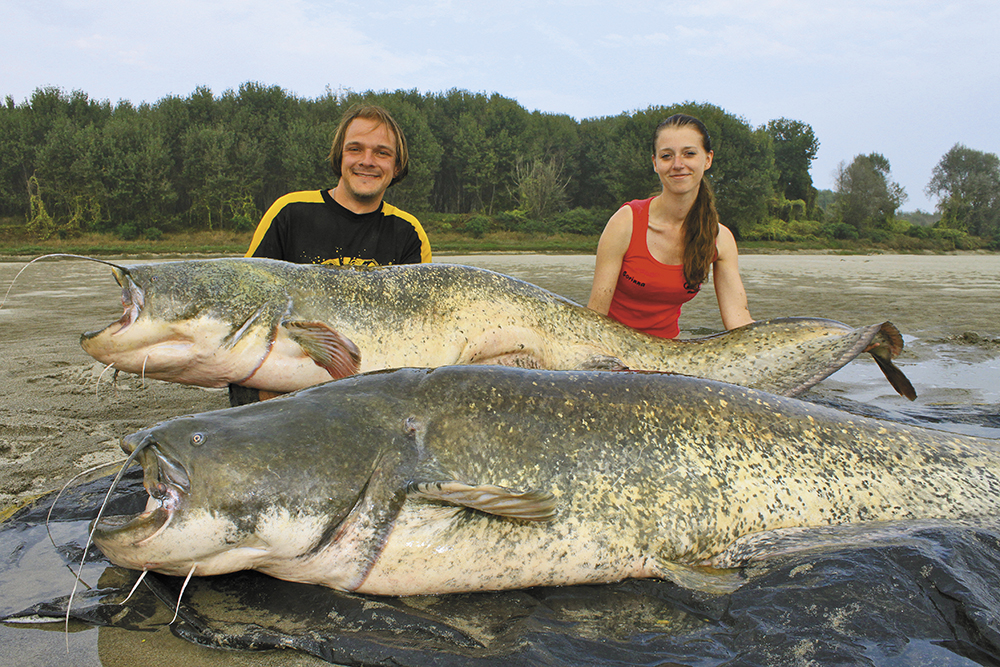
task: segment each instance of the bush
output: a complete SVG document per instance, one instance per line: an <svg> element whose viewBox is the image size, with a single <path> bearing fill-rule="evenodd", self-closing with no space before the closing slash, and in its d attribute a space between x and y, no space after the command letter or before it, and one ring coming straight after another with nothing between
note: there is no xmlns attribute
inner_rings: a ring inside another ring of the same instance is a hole
<svg viewBox="0 0 1000 667"><path fill-rule="evenodd" d="M530 222L525 212L516 208L515 210L503 211L495 216L495 221L500 228L506 231L524 231L524 227Z"/></svg>
<svg viewBox="0 0 1000 667"><path fill-rule="evenodd" d="M953 249L962 247L962 241L967 235L963 230L937 226L931 229L931 233L933 238L943 241L945 245Z"/></svg>
<svg viewBox="0 0 1000 667"><path fill-rule="evenodd" d="M858 240L859 236L857 230L851 225L847 223L842 222L825 226L823 229L824 235L839 240Z"/></svg>
<svg viewBox="0 0 1000 667"><path fill-rule="evenodd" d="M602 233L610 215L602 209L588 209L579 207L556 216L553 226L555 229L569 233L584 235L593 235Z"/></svg>
<svg viewBox="0 0 1000 667"><path fill-rule="evenodd" d="M786 231L784 221L777 218L772 219L756 224L745 229L741 235L741 240L754 241L784 241L789 240Z"/></svg>
<svg viewBox="0 0 1000 667"><path fill-rule="evenodd" d="M156 241L161 240L164 234L162 230L157 227L151 227L146 229L144 233L145 238L151 241Z"/></svg>
<svg viewBox="0 0 1000 667"><path fill-rule="evenodd" d="M821 235L822 222L814 220L795 220L787 223L786 228L792 240L799 241L809 239L815 239Z"/></svg>
<svg viewBox="0 0 1000 667"><path fill-rule="evenodd" d="M137 223L133 222L119 224L114 233L120 238L124 240L136 240L142 235L142 231Z"/></svg>
<svg viewBox="0 0 1000 667"><path fill-rule="evenodd" d="M475 215L466 222L464 228L465 232L475 238L480 238L490 230L491 222L488 217L481 215Z"/></svg>
<svg viewBox="0 0 1000 667"><path fill-rule="evenodd" d="M898 218L891 220L887 223L887 228L890 233L894 235L907 234L913 226L909 220Z"/></svg>
<svg viewBox="0 0 1000 667"><path fill-rule="evenodd" d="M886 243L889 239L891 235L888 230L882 229L874 229L870 231L869 236L870 240L874 243Z"/></svg>
<svg viewBox="0 0 1000 667"><path fill-rule="evenodd" d="M824 234L824 229L821 222L810 220L794 220L786 222L778 218L772 218L767 221L756 224L745 230L740 240L755 241L798 242L816 239Z"/></svg>

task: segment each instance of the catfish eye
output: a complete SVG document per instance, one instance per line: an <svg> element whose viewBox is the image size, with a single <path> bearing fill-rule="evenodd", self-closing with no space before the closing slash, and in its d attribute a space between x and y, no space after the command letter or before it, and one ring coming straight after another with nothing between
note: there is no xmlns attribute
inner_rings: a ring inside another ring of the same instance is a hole
<svg viewBox="0 0 1000 667"><path fill-rule="evenodd" d="M198 446L202 445L205 441L205 435L201 433L194 433L191 437L191 442L192 446Z"/></svg>

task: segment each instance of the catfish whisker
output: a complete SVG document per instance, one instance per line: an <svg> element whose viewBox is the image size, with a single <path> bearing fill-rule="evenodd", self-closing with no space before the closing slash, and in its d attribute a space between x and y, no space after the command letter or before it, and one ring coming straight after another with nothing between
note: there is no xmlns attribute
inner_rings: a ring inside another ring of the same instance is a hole
<svg viewBox="0 0 1000 667"><path fill-rule="evenodd" d="M102 474L89 477L84 481L89 481L103 475L106 469L110 469L120 465L121 461L115 461L94 466L77 474L68 480L62 487L56 495L47 513L45 523L47 534L51 543L58 552L58 547L51 532L50 525L51 517L56 505L64 492L81 478L98 472ZM66 566L75 577L79 576L77 572L73 570L71 564L66 563ZM81 580L84 586L90 589L90 586Z"/></svg>
<svg viewBox="0 0 1000 667"><path fill-rule="evenodd" d="M90 547L93 542L93 536L98 523L103 515L111 495L120 483L125 471L136 459L139 453L144 450L152 440L143 440L125 460L108 489L97 515L92 523L81 559L80 567L68 600L65 621L65 628L67 652L69 651L69 626L71 607L76 592L81 581L82 572Z"/></svg>
<svg viewBox="0 0 1000 667"><path fill-rule="evenodd" d="M184 593L197 567L198 563L194 563L186 577L179 594L174 616L168 625L174 623L178 617L181 601Z"/></svg>
<svg viewBox="0 0 1000 667"><path fill-rule="evenodd" d="M110 369L114 368L114 364L108 364L102 370L97 380L96 385L95 395L99 396L99 391L100 383L102 379L104 374ZM113 383L117 378L118 370L116 368L113 377Z"/></svg>
<svg viewBox="0 0 1000 667"><path fill-rule="evenodd" d="M51 254L43 255L29 261L18 272L12 280L6 292L2 301L0 301L0 309L2 309L16 281L20 276L31 264L44 259L55 257L66 257L86 260L104 264L121 269L118 265L106 261L79 255L64 253L53 253Z"/></svg>
<svg viewBox="0 0 1000 667"><path fill-rule="evenodd" d="M120 370L116 367L112 379L112 385L114 389L115 393L115 398L119 398L118 392L118 388L117 381L120 374Z"/></svg>
<svg viewBox="0 0 1000 667"><path fill-rule="evenodd" d="M119 604L123 605L128 602L128 601L132 596L146 576L149 570L143 569L141 574L124 600Z"/></svg>

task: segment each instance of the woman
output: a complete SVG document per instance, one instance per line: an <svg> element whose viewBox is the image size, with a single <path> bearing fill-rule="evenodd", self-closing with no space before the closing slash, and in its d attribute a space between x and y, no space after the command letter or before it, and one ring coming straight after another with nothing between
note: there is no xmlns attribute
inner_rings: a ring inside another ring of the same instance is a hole
<svg viewBox="0 0 1000 667"><path fill-rule="evenodd" d="M676 114L661 122L654 133L653 167L661 182L662 192L651 199L628 202L610 218L598 244L595 273L588 307L636 329L659 337L674 338L679 334L678 320L681 306L697 294L711 267L723 324L728 330L751 323L746 294L739 275L737 246L731 231L719 222L710 185L703 175L712 165L713 154L707 129L699 119L683 114Z"/></svg>

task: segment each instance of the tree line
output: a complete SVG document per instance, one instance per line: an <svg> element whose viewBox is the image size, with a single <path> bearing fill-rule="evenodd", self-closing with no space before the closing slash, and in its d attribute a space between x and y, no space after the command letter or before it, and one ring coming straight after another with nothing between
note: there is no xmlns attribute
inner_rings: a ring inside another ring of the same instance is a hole
<svg viewBox="0 0 1000 667"><path fill-rule="evenodd" d="M1000 246L1000 170L996 156L957 145L936 166L927 191L940 199L937 232L896 218L906 192L892 180L889 162L880 154L860 155L839 168L836 191L826 197L814 187L808 171L820 145L810 125L782 117L758 127L716 105L686 102L579 121L567 115L527 111L509 97L457 90L431 94L405 90L361 93L329 91L316 99L303 99L277 87L251 82L217 96L202 86L187 96L167 96L154 103L96 101L83 92L41 87L19 105L8 95L0 112L0 216L35 239L95 232L132 238L198 230L252 229L268 205L286 192L334 186L326 156L342 111L359 100L384 105L406 131L411 157L410 175L387 193L386 200L418 215L456 214L464 230L479 235L493 228L530 232L599 233L610 214L623 202L656 194L660 188L650 163L654 126L673 113L688 113L704 120L717 153L710 173L721 217L739 239L793 240L808 237L881 239L889 234L950 236L954 240L971 235Z"/></svg>

